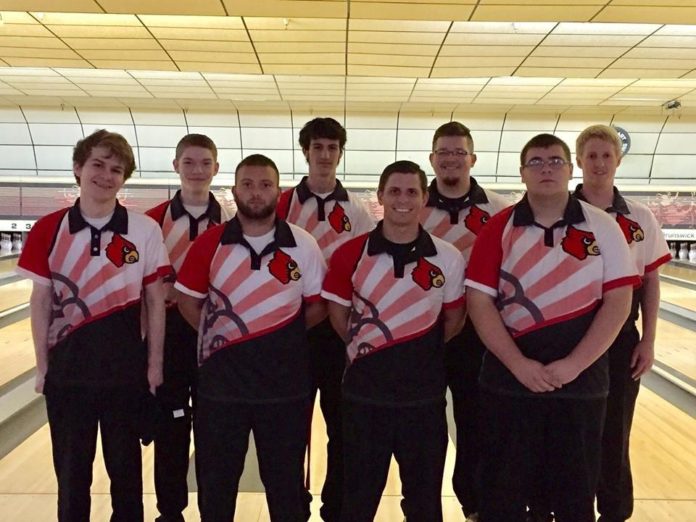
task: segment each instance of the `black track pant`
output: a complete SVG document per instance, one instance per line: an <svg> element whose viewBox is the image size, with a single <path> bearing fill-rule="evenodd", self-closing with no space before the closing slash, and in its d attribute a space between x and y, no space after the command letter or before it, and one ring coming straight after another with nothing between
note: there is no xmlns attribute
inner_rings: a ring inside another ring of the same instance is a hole
<svg viewBox="0 0 696 522"><path fill-rule="evenodd" d="M53 461L58 483L58 522L89 522L90 518L92 471L96 448L98 426L100 430L104 461L111 484L112 515L111 522L143 522L141 450L138 427L139 408L143 393L113 389L98 389L86 387L49 387L45 390L47 411L53 454Z"/></svg>
<svg viewBox="0 0 696 522"><path fill-rule="evenodd" d="M441 501L441 491L448 438L445 411L445 400L417 406L380 406L346 400L343 405L344 413L344 492L341 517L342 522L373 522L387 479L392 454L398 463L407 518L409 522L438 522L443 520Z"/></svg>
<svg viewBox="0 0 696 522"><path fill-rule="evenodd" d="M558 522L595 522L594 498L599 472L601 440L607 399L537 398L494 394L481 390L481 424L485 435L481 443L482 451L479 469L480 522L524 522L527 502L531 495L530 485L538 481L539 467L543 468L548 493L545 497Z"/></svg>
<svg viewBox="0 0 696 522"><path fill-rule="evenodd" d="M306 444L306 424L307 400L294 400L290 402L255 404L213 401L199 395L194 420L194 433L196 449L196 469L198 485L198 503L202 522L231 522L234 518L238 488L248 446L249 433L253 430L261 479L265 488L271 522L297 522L304 520L302 500L302 487L298 480L302 469Z"/></svg>

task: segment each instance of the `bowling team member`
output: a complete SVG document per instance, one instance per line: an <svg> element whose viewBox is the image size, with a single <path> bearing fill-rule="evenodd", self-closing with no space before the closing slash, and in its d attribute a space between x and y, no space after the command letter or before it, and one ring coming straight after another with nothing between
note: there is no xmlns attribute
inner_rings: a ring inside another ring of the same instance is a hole
<svg viewBox="0 0 696 522"><path fill-rule="evenodd" d="M549 502L558 522L594 522L594 493L599 471L601 438L608 388L608 362L605 354L629 313L632 287L640 281L630 260L628 248L618 224L604 212L571 196L567 189L573 171L568 146L551 134L540 134L528 142L522 150L520 173L528 191L520 202L491 218L476 240L467 271L467 305L477 331L487 348L481 371L482 453L480 467L480 522L524 522L525 508L537 465L542 462L549 478Z"/></svg>
<svg viewBox="0 0 696 522"><path fill-rule="evenodd" d="M190 324L198 329L198 375L197 406L194 421L199 508L203 522L228 522L234 519L238 483L243 470L250 430L254 433L260 472L272 521L298 522L303 519L301 476L307 437L307 412L310 387L309 358L306 329L324 319L327 311L319 293L326 268L321 252L312 236L298 227L277 219L275 211L280 194L278 170L273 161L263 155L251 155L237 166L233 191L237 208L237 215L226 223L207 230L194 241L177 276L178 304L182 314Z"/></svg>
<svg viewBox="0 0 696 522"><path fill-rule="evenodd" d="M630 250L632 260L642 280L642 286L634 291L631 313L608 351L610 384L602 444L602 457L597 495L597 507L601 522L623 522L631 517L633 510L633 486L629 455L629 440L636 400L640 386L640 377L650 369L654 360L654 347L660 297L659 267L670 260L669 248L654 216L647 206L622 196L614 184L616 170L621 162L621 141L616 131L607 125L593 125L582 131L576 141L577 166L583 170L583 183L576 188L575 196L607 212L619 224ZM642 329L640 335L636 325L640 310Z"/></svg>
<svg viewBox="0 0 696 522"><path fill-rule="evenodd" d="M427 178L417 164L409 161L398 161L385 168L379 180L378 199L384 210L384 218L373 231L348 241L336 250L332 256L322 294L329 302L329 315L334 328L345 339L349 363L343 382L344 490L341 518L342 522L367 522L373 520L385 485L392 454L399 464L408 522L436 522L442 520L441 489L448 436L445 413L445 391L444 344L461 328L464 315L463 285L464 259L453 245L427 233L419 224L419 214L427 200Z"/></svg>
<svg viewBox="0 0 696 522"><path fill-rule="evenodd" d="M428 200L421 214L421 224L426 231L453 244L467 261L477 235L490 217L510 205L505 198L480 186L469 172L476 162L473 139L469 129L459 122L453 121L442 125L434 132L430 162L436 175L428 189ZM446 359L447 381L452 394L454 419L456 426L456 458L452 481L454 490L467 518L474 522L478 508L478 496L475 490L475 474L479 460L478 397L478 379L484 347L477 335L471 321L467 320L462 332L448 342L445 349Z"/></svg>
<svg viewBox="0 0 696 522"><path fill-rule="evenodd" d="M308 165L308 175L295 187L283 192L278 207L278 216L308 231L317 241L327 262L336 248L348 240L375 228L373 220L359 199L345 189L336 177L336 170L343 154L346 138L346 130L333 118L316 118L306 123L299 133L299 142ZM345 368L345 345L326 319L308 332L310 347L310 362L313 390L310 401L313 405L316 391L320 390L320 407L326 424L328 437L326 475L321 495L323 505L320 510L321 518L327 522L335 522L339 520L343 478L341 412L341 382ZM311 495L307 492L305 496L306 520L310 515Z"/></svg>
<svg viewBox="0 0 696 522"><path fill-rule="evenodd" d="M157 507L160 515L155 522L184 522L182 513L188 504L188 491L187 480L192 412L191 400L195 394L195 385L197 332L183 318L177 308L173 285L175 278L192 243L200 233L227 220L227 214L210 191L210 186L219 169L216 145L209 137L201 134L187 134L177 144L173 166L180 179L180 188L172 199L164 202L145 213L157 221L161 226L173 271L165 279L166 305L166 321L164 351L164 381L157 391L158 400L164 412L162 422L157 431L155 442L154 472Z"/></svg>
<svg viewBox="0 0 696 522"><path fill-rule="evenodd" d="M92 469L99 427L105 465L111 481L112 522L143 522L142 477L139 416L148 391L153 394L162 381L162 348L164 332L164 295L161 277L169 266L160 228L148 217L128 210L117 201L117 194L136 167L131 147L121 135L100 130L77 142L73 154L73 170L81 195L73 206L52 213L38 220L32 229L18 263L17 272L34 281L30 300L32 330L37 362L36 391L45 395L58 488L58 521L63 522L90 521ZM147 303L144 318L148 334L147 345L141 338L141 299Z"/></svg>

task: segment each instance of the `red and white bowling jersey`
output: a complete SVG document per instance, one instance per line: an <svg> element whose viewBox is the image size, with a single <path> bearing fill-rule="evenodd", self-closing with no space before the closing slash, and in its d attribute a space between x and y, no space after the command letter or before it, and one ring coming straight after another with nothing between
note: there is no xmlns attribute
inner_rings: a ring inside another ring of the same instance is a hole
<svg viewBox="0 0 696 522"><path fill-rule="evenodd" d="M316 240L323 253L325 260L329 260L334 251L341 245L350 239L368 232L374 228L375 224L373 219L359 199L344 188L338 179L334 191L323 199L311 192L307 184L307 176L297 186L283 192L277 208L278 217L296 225L310 233Z"/></svg>
<svg viewBox="0 0 696 522"><path fill-rule="evenodd" d="M112 312L140 302L142 287L156 279L169 265L159 228L148 217L128 211L118 203L112 219L100 232L91 228L79 212L79 200L74 207L58 211L41 218L32 228L17 266L17 272L39 284L52 286L54 291L54 316L49 329L49 348L53 346L80 326Z"/></svg>
<svg viewBox="0 0 696 522"><path fill-rule="evenodd" d="M669 248L655 216L645 204L623 197L618 190L614 187L614 199L611 207L605 210L615 218L625 238L638 273L641 277L668 262L671 258ZM582 192L582 183L576 189L573 195L585 202Z"/></svg>
<svg viewBox="0 0 696 522"><path fill-rule="evenodd" d="M199 363L203 364L209 357L218 351L280 329L298 317L304 300L310 302L320 299L321 286L325 273L325 263L315 240L309 234L298 227L280 220L276 221L274 240L258 256L243 238L241 226L237 217L225 223L208 230L195 240L178 274L175 288L188 295L206 300L199 329Z"/></svg>
<svg viewBox="0 0 696 522"><path fill-rule="evenodd" d="M331 267L325 280L322 297L352 308L350 327L351 339L347 347L350 361L423 334L436 323L442 308L462 306L463 279L465 263L450 244L421 231L412 256L405 258L401 274L395 273L395 262L379 227L372 233L355 239L339 249L331 261Z"/></svg>
<svg viewBox="0 0 696 522"><path fill-rule="evenodd" d="M181 196L180 189L171 200L166 201L147 211L146 214L154 219L160 224L169 256L170 262L176 273L180 269L189 248L198 235L210 228L226 221L229 217L226 212L210 192L208 206L204 213L197 218L190 215L185 208Z"/></svg>
<svg viewBox="0 0 696 522"><path fill-rule="evenodd" d="M17 266L17 272L38 284L51 286L53 291L52 316L48 332L49 362L49 377L61 358L61 379L74 382L103 379L105 383L117 383L125 377L124 360L116 361L117 355L109 352L127 352L135 345L141 346L139 314L143 287L160 277L170 268L160 229L152 219L141 214L134 213L117 203L112 219L100 230L89 225L81 215L78 198L75 206L52 213L38 220L30 232ZM90 365L90 360L110 361L101 365ZM62 351L60 357L50 354L55 350ZM87 368L78 363L82 359Z"/></svg>
<svg viewBox="0 0 696 522"><path fill-rule="evenodd" d="M492 218L475 243L467 270L466 285L484 292L495 298L502 318L512 336L516 337L552 324L569 320L588 313L599 305L605 291L624 285L638 286L640 281L621 230L607 213L571 197L562 220L550 229L535 224L533 214L525 196L522 201Z"/></svg>
<svg viewBox="0 0 696 522"><path fill-rule="evenodd" d="M436 179L432 181L428 190L428 202L421 212L420 219L422 226L430 233L454 245L462 254L467 261L474 242L481 229L491 217L510 205L507 199L497 193L483 189L472 176L470 180L471 184L468 194L461 198L454 199L446 198L438 192Z"/></svg>

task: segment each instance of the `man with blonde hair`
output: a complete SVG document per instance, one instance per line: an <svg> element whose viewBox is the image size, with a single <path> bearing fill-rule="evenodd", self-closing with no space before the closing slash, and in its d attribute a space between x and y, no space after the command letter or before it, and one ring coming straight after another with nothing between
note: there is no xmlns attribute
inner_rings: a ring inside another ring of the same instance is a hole
<svg viewBox="0 0 696 522"><path fill-rule="evenodd" d="M642 280L642 286L634 290L630 315L608 351L610 384L602 445L601 471L597 494L597 506L601 522L622 522L630 518L633 510L633 491L629 452L629 439L636 400L640 385L640 377L650 369L654 360L654 348L660 293L658 268L670 259L668 246L653 214L645 205L624 197L614 185L616 171L622 160L620 139L614 128L604 125L593 125L582 131L576 141L576 162L583 172L583 183L576 188L574 196L608 212L620 226L630 250L632 261ZM636 326L640 310L642 336Z"/></svg>

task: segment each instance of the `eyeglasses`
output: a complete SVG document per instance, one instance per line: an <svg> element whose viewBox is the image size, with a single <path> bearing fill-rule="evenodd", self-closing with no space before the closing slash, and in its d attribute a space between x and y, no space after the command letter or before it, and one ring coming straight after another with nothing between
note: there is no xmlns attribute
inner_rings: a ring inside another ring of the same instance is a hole
<svg viewBox="0 0 696 522"><path fill-rule="evenodd" d="M567 165L571 163L559 157L553 157L548 160L544 160L540 158L534 158L522 166L531 170L540 171L547 165L552 170L558 170Z"/></svg>
<svg viewBox="0 0 696 522"><path fill-rule="evenodd" d="M468 151L463 149L449 150L443 149L439 149L434 151L435 155L439 158L446 158L452 156L459 158L464 158L469 155Z"/></svg>

